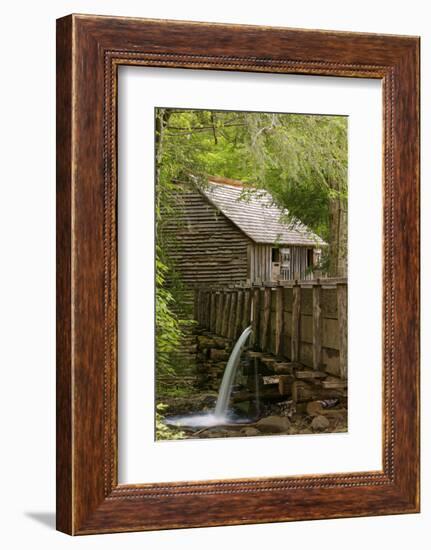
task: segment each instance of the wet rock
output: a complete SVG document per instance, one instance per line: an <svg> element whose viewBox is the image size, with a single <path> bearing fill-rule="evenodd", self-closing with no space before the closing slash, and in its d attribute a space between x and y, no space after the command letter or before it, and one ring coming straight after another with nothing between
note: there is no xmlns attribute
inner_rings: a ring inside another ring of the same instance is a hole
<svg viewBox="0 0 431 550"><path fill-rule="evenodd" d="M185 351L191 354L196 354L197 350L198 349L197 344L191 344L187 346Z"/></svg>
<svg viewBox="0 0 431 550"><path fill-rule="evenodd" d="M334 407L339 404L340 400L341 399L335 398L331 398L333 399L327 399L320 401L322 408L326 409Z"/></svg>
<svg viewBox="0 0 431 550"><path fill-rule="evenodd" d="M222 349L225 348L226 344L226 340L222 338L216 336L212 336L202 335L201 336L197 336L197 338L198 344L200 348L218 348Z"/></svg>
<svg viewBox="0 0 431 550"><path fill-rule="evenodd" d="M261 404L262 412L264 416L278 416L287 417L291 419L296 410L296 404L291 400L287 400L285 401L281 401L277 403L269 403Z"/></svg>
<svg viewBox="0 0 431 550"><path fill-rule="evenodd" d="M329 420L325 417L320 415L314 417L312 422L311 424L311 428L315 431L322 431L328 428L330 424Z"/></svg>
<svg viewBox="0 0 431 550"><path fill-rule="evenodd" d="M256 428L252 427L247 427L241 430L241 434L247 436L253 436L260 435L261 432Z"/></svg>
<svg viewBox="0 0 431 550"><path fill-rule="evenodd" d="M291 424L287 417L271 416L263 418L257 422L256 426L259 431L263 433L283 433L288 432Z"/></svg>
<svg viewBox="0 0 431 550"><path fill-rule="evenodd" d="M227 360L229 355L227 351L220 349L219 349L214 348L210 349L210 359L217 362Z"/></svg>
<svg viewBox="0 0 431 550"><path fill-rule="evenodd" d="M196 396L184 397L170 397L162 398L161 400L166 406L166 413L172 415L185 414L198 411L204 411L211 410L214 408L217 398L217 393L212 393L208 392L206 393L202 393Z"/></svg>
<svg viewBox="0 0 431 550"><path fill-rule="evenodd" d="M226 362L225 361L221 361L221 362L214 363L210 366L212 370L222 371L222 372L224 371L226 366Z"/></svg>
<svg viewBox="0 0 431 550"><path fill-rule="evenodd" d="M317 401L312 401L308 403L307 402L306 410L307 414L314 417L318 416L322 416L322 406L321 402Z"/></svg>

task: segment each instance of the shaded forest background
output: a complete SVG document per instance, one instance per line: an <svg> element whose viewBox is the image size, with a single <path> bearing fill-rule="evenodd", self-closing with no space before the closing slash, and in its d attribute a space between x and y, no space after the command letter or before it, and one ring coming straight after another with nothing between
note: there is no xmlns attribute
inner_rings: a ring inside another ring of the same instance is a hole
<svg viewBox="0 0 431 550"><path fill-rule="evenodd" d="M169 258L163 227L172 213L171 207L178 199L178 181L204 185L210 175L240 180L253 186L243 193L245 201L249 192L269 191L278 206L288 211L287 218L298 218L329 244L323 259L323 268L329 276L347 276L347 117L339 116L171 109L158 107L155 114L156 168L156 324L157 374L170 374L175 377L176 365L171 364L171 357L180 344L182 332L190 320L178 314L181 297L181 282Z"/></svg>

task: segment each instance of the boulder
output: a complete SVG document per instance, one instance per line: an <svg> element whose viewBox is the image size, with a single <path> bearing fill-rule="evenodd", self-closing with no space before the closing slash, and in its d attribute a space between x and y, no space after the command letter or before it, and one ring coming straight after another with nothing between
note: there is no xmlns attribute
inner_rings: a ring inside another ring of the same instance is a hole
<svg viewBox="0 0 431 550"><path fill-rule="evenodd" d="M222 349L211 348L210 351L210 359L217 362L227 360L229 355L228 352Z"/></svg>
<svg viewBox="0 0 431 550"><path fill-rule="evenodd" d="M323 415L323 410L322 405L320 401L311 401L307 403L306 410L307 414L314 417Z"/></svg>
<svg viewBox="0 0 431 550"><path fill-rule="evenodd" d="M328 428L330 424L329 420L325 417L321 415L314 417L312 422L311 424L311 428L315 431L322 431Z"/></svg>
<svg viewBox="0 0 431 550"><path fill-rule="evenodd" d="M291 424L288 418L284 417L276 416L269 416L263 418L257 422L256 426L259 431L263 433L284 433L288 432Z"/></svg>

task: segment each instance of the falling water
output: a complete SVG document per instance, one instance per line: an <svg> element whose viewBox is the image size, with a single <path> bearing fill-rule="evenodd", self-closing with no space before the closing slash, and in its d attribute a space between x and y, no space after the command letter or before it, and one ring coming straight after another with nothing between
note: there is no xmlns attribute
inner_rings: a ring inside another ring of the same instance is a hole
<svg viewBox="0 0 431 550"><path fill-rule="evenodd" d="M224 418L227 412L233 384L239 362L242 349L247 339L250 335L252 331L251 325L246 328L238 339L234 347L228 360L220 387L215 408L214 414L216 418Z"/></svg>
<svg viewBox="0 0 431 550"><path fill-rule="evenodd" d="M217 399L215 409L213 413L204 413L175 417L169 417L165 420L168 424L183 427L207 427L220 425L231 421L228 414L229 403L236 372L239 364L242 349L251 333L252 329L251 326L245 329L238 339L230 355L224 372Z"/></svg>

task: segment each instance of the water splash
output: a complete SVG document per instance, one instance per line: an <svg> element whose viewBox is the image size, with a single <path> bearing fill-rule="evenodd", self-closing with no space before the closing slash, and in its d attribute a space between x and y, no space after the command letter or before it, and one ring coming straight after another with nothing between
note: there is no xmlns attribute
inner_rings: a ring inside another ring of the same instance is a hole
<svg viewBox="0 0 431 550"><path fill-rule="evenodd" d="M252 331L251 325L243 331L243 332L238 339L231 353L226 366L220 387L215 408L214 415L217 418L225 418L227 413L233 384L240 359L241 351Z"/></svg>
<svg viewBox="0 0 431 550"><path fill-rule="evenodd" d="M251 325L245 329L236 342L227 362L219 390L214 412L210 413L201 413L190 415L170 417L166 418L166 424L173 425L179 427L189 427L193 428L200 427L208 427L226 424L232 424L241 422L241 419L232 414L229 408L229 404L236 373L239 365L242 350L246 342L252 331Z"/></svg>

